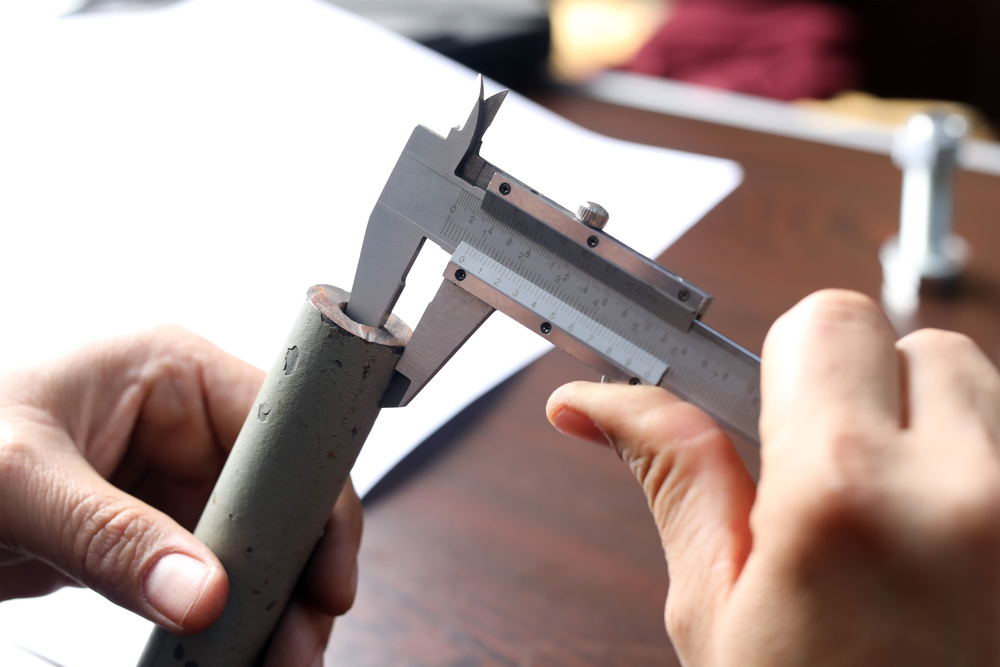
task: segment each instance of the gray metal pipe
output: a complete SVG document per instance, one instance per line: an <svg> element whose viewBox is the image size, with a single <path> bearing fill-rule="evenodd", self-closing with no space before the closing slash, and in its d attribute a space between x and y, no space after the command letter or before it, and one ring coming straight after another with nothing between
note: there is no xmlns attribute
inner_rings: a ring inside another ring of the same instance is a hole
<svg viewBox="0 0 1000 667"><path fill-rule="evenodd" d="M391 315L383 327L376 329L351 321L343 311L350 294L330 286L313 286L282 351L269 373L241 431L194 533L217 555L229 576L229 596L222 617L204 632L183 637L155 627L139 662L139 667L249 667L254 664L284 610L377 415L397 361L411 333L402 321Z"/></svg>

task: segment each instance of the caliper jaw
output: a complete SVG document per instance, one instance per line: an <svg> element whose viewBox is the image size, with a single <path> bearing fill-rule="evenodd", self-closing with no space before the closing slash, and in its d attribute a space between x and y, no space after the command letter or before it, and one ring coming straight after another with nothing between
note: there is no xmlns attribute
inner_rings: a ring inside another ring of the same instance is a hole
<svg viewBox="0 0 1000 667"><path fill-rule="evenodd" d="M479 155L482 145L482 139L486 131L492 123L508 91L503 90L487 99L483 100L482 76L479 77L480 95L474 108L461 132L472 125L469 145L456 168L454 173L469 183L482 189L486 189L479 181L484 177L487 184L496 169ZM448 140L451 141L451 132Z"/></svg>
<svg viewBox="0 0 1000 667"><path fill-rule="evenodd" d="M396 367L396 372L382 400L382 407L404 407L427 384L494 311L493 307L447 280L443 280L436 295L428 305L409 341Z"/></svg>
<svg viewBox="0 0 1000 667"><path fill-rule="evenodd" d="M416 127L386 184L370 216L349 302L346 311L347 315L356 322L378 328L385 323L405 285L405 279L425 240L429 237L449 253L456 249L437 235L438 229L431 229L428 225L442 221L424 219L420 214L419 199L434 196L432 190L439 177L461 180L474 187L481 172L492 173L490 165L479 156L483 136L495 117L506 95L506 89L485 100L482 76L478 78L479 94L465 126L452 128L445 139L423 126Z"/></svg>

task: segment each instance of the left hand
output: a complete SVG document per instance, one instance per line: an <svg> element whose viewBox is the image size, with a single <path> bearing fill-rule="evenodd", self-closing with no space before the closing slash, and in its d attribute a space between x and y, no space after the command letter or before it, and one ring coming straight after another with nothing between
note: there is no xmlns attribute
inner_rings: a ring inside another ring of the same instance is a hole
<svg viewBox="0 0 1000 667"><path fill-rule="evenodd" d="M189 532L195 525L264 378L264 373L181 328L164 327L91 345L51 363L0 377L0 599L43 595L67 584L79 583L92 588L114 602L174 632L186 634L204 630L221 615L228 593L228 579L216 556ZM357 580L357 557L362 523L360 502L349 482L338 500L322 537L271 643L266 665L314 665L321 657L335 616L346 612L353 603Z"/></svg>

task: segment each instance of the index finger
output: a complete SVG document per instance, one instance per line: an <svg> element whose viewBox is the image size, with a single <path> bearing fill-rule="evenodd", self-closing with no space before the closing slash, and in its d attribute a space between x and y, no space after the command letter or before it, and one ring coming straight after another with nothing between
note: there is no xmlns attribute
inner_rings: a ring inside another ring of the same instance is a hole
<svg viewBox="0 0 1000 667"><path fill-rule="evenodd" d="M895 348L895 333L887 318L873 301L860 294L842 290L823 290L804 299L773 325L764 343L762 359L762 408L760 426L762 442L772 455L785 446L801 446L804 437L833 433L847 429L858 432L889 426L898 427L901 419L901 385L898 353Z"/></svg>

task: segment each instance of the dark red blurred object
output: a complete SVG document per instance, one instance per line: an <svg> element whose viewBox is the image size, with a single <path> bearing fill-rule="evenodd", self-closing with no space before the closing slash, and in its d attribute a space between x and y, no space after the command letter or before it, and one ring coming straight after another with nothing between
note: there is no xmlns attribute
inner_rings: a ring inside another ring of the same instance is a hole
<svg viewBox="0 0 1000 667"><path fill-rule="evenodd" d="M624 69L630 71L782 100L828 97L856 85L858 69L853 53L855 29L851 16L842 8L816 2L750 0L679 0L670 18Z"/></svg>

